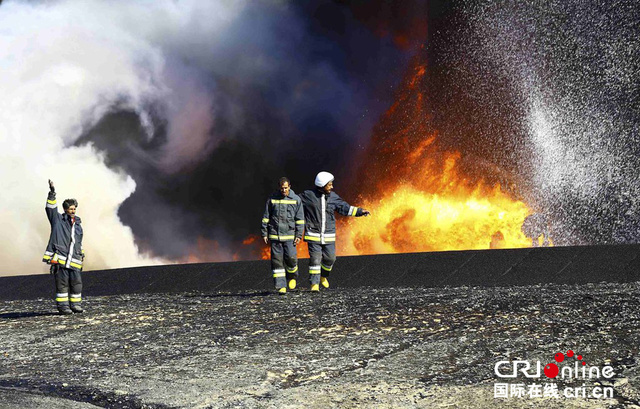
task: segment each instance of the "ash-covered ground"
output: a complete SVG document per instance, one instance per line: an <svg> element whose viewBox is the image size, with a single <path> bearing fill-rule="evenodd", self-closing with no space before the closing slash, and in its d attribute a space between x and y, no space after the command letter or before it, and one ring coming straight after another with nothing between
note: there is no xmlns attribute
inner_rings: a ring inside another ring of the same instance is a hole
<svg viewBox="0 0 640 409"><path fill-rule="evenodd" d="M0 308L0 407L106 408L216 408L239 407L262 408L449 407L472 408L499 407L572 407L587 408L640 407L640 373L638 368L640 283L604 284L546 285L502 288L457 287L441 288L333 289L316 294L304 290L283 295L266 292L235 294L214 293L148 294L120 296L86 297L86 314L55 316L51 300L3 301ZM498 379L493 367L500 360L525 360L551 363L555 353L574 349L591 366L612 365L616 375L610 380L537 379ZM599 384L614 388L613 399L550 397L493 398L496 382L532 384L552 381L562 387L584 385L588 391Z"/></svg>

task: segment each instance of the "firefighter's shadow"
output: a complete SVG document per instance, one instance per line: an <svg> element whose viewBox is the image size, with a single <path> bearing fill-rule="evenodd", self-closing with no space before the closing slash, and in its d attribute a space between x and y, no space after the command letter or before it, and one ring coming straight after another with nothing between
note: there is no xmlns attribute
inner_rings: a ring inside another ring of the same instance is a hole
<svg viewBox="0 0 640 409"><path fill-rule="evenodd" d="M46 311L39 311L37 312L18 312L4 313L0 314L0 319L19 319L35 317L44 316L60 315L56 312Z"/></svg>

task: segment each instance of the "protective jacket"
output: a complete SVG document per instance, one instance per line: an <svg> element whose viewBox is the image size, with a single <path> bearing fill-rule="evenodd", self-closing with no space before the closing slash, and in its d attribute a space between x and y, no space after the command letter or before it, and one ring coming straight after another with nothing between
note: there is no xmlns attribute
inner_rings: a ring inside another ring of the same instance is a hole
<svg viewBox="0 0 640 409"><path fill-rule="evenodd" d="M48 198L45 210L51 226L51 231L49 240L42 261L51 264L58 264L66 268L81 271L83 263L84 253L82 249L82 245L83 231L80 217L75 216L73 221L66 213L60 214L58 212L55 192L49 192Z"/></svg>
<svg viewBox="0 0 640 409"><path fill-rule="evenodd" d="M303 202L305 218L305 231L304 240L308 241L318 242L322 244L336 241L335 212L345 216L362 216L364 212L362 208L351 206L333 191L327 195L321 189L305 190L300 196Z"/></svg>
<svg viewBox="0 0 640 409"><path fill-rule="evenodd" d="M273 241L291 241L297 238L302 238L303 230L305 223L303 209L300 197L291 189L288 196L283 196L281 192L277 191L272 194L267 201L265 211L262 220L262 225L261 232L263 237L267 237Z"/></svg>

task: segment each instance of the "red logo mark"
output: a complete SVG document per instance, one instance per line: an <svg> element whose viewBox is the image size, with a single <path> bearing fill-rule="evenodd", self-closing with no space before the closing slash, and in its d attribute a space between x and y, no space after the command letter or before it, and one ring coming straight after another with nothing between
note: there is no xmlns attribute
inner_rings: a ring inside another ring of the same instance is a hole
<svg viewBox="0 0 640 409"><path fill-rule="evenodd" d="M544 372L547 377L551 378L555 378L559 374L559 370L558 366L554 363L548 363L544 368ZM555 361L559 363L565 361L565 355L559 352L554 355ZM566 353L567 358L574 357L574 351L569 349ZM583 366L586 365L586 361L582 361L582 355L576 355L576 359L581 362Z"/></svg>
<svg viewBox="0 0 640 409"><path fill-rule="evenodd" d="M549 378L555 378L559 373L559 369L557 365L553 363L549 363L544 367L544 371L545 375Z"/></svg>

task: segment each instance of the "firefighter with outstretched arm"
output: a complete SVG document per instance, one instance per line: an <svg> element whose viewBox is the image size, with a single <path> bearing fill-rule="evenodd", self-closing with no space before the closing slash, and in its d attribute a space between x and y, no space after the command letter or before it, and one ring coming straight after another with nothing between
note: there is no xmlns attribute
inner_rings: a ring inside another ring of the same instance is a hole
<svg viewBox="0 0 640 409"><path fill-rule="evenodd" d="M300 195L304 207L305 223L305 230L304 239L308 244L310 258L309 265L311 291L319 291L321 285L325 288L330 288L328 279L336 259L336 251L335 246L336 236L335 213L347 216L367 216L371 213L362 208L351 206L333 191L333 183L334 177L330 172L323 171L318 173L315 182L315 189L307 190Z"/></svg>

